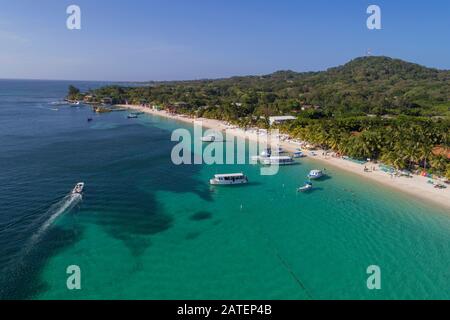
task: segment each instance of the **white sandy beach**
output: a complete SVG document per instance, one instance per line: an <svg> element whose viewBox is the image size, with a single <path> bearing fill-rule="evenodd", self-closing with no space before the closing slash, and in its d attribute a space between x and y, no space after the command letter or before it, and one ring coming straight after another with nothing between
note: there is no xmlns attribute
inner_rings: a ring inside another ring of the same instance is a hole
<svg viewBox="0 0 450 320"><path fill-rule="evenodd" d="M414 175L410 178L404 177L392 177L387 173L379 169L379 166L368 162L366 166L370 169L375 166L376 171L364 172L364 165L356 163L340 158L323 155L322 149L315 151L316 156L307 155L310 158L361 176L373 181L406 193L415 198L426 200L445 208L450 209L450 188L444 189L437 189L432 185L428 183L430 178ZM252 141L256 141L262 138L252 131L245 131L239 128L234 128L230 129L228 125L222 121L203 118L199 118L195 119L184 116L170 114L165 111L159 111L135 105L117 105L120 107L125 107L134 110L177 120L188 123L201 122L203 127L222 131L227 129L227 133L239 137L247 138ZM279 144L284 150L291 152L295 151L299 146L293 143L284 141ZM323 168L322 164L317 167Z"/></svg>

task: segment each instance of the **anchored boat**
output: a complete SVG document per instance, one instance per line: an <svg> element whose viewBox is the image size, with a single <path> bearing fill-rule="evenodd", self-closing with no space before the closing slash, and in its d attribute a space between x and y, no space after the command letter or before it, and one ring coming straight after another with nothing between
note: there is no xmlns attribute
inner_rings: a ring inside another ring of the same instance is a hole
<svg viewBox="0 0 450 320"><path fill-rule="evenodd" d="M262 150L260 154L260 157L270 157L272 153L270 148L268 148L263 150Z"/></svg>
<svg viewBox="0 0 450 320"><path fill-rule="evenodd" d="M272 156L264 159L260 159L261 163L265 165L289 165L295 163L292 157L288 156Z"/></svg>
<svg viewBox="0 0 450 320"><path fill-rule="evenodd" d="M234 173L232 174L216 174L213 179L210 179L210 184L213 185L229 185L244 184L248 183L248 178L242 173Z"/></svg>
<svg viewBox="0 0 450 320"><path fill-rule="evenodd" d="M305 185L301 187L300 187L296 190L299 192L305 192L310 190L314 187L313 186L311 182L305 182Z"/></svg>
<svg viewBox="0 0 450 320"><path fill-rule="evenodd" d="M302 158L307 156L301 151L302 150L297 149L296 150L293 154L293 158Z"/></svg>
<svg viewBox="0 0 450 320"><path fill-rule="evenodd" d="M216 137L213 135L207 135L201 138L202 143L203 142L212 142L216 141Z"/></svg>
<svg viewBox="0 0 450 320"><path fill-rule="evenodd" d="M286 151L282 148L278 146L276 149L275 149L278 154L286 153L284 152Z"/></svg>
<svg viewBox="0 0 450 320"><path fill-rule="evenodd" d="M319 179L324 176L324 173L320 170L311 170L307 177L310 179Z"/></svg>

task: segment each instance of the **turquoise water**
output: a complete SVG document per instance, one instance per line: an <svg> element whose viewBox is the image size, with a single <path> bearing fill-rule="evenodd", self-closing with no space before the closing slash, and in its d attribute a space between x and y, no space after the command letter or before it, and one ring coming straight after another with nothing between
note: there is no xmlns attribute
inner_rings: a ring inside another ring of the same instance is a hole
<svg viewBox="0 0 450 320"><path fill-rule="evenodd" d="M331 178L315 183L316 189L309 194L298 194L296 190L309 170L325 166L310 159L302 159L298 165L283 167L276 176L261 176L257 165L176 166L171 163L170 152L174 144L169 137L175 128L191 129L187 124L147 115L128 120L124 112L94 115L88 107L72 108L62 105L57 112L48 104L64 95L68 83L49 82L0 81L0 165L2 169L0 176L0 297L35 299L309 299L450 299L450 214L441 209L331 167L327 168ZM207 182L215 173L244 171L251 181L250 185L233 187L210 187ZM366 288L366 268L373 264L381 266L382 290L371 291ZM82 290L69 292L66 285L68 265L79 265L82 273ZM86 192L81 202L69 203L63 199L77 181L86 181ZM102 84L86 83L79 86L94 87ZM95 118L90 124L87 117Z"/></svg>

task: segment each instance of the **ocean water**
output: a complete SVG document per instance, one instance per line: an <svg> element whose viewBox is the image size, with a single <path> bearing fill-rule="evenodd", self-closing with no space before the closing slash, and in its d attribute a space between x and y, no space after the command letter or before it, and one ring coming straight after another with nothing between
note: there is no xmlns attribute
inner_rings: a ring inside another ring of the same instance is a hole
<svg viewBox="0 0 450 320"><path fill-rule="evenodd" d="M89 107L54 106L49 103L60 99L66 92L69 82L0 80L0 298L33 299L368 299L450 299L450 214L444 210L331 167L326 168L331 177L315 184L315 191L299 195L296 190L309 170L325 166L310 159L301 159L297 165L282 168L276 176L261 176L257 165L200 165L174 166L169 157L175 143L170 141L172 130L179 128L192 129L189 125L145 114L138 119L127 119L124 112L94 115ZM252 182L248 185L233 187L210 187L207 182L215 173L244 171ZM81 270L81 290L68 290L66 268L77 264ZM368 290L366 268L377 264L381 270L381 290ZM66 197L78 181L87 183L83 199ZM95 88L103 83L74 83L83 89Z"/></svg>

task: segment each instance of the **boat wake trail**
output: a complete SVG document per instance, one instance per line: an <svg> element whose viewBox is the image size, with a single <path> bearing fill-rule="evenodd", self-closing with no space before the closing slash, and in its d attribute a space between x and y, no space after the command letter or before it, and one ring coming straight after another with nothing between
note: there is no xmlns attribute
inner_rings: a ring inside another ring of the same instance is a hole
<svg viewBox="0 0 450 320"><path fill-rule="evenodd" d="M27 247L27 252L32 248L34 244L38 242L46 232L48 229L60 215L73 209L77 204L81 202L82 198L82 194L71 194L64 197L63 199L51 206L43 216L46 220L32 236Z"/></svg>
<svg viewBox="0 0 450 320"><path fill-rule="evenodd" d="M71 193L51 206L33 225L36 230L25 244L21 251L17 256L17 259L0 271L1 273L10 274L11 278L8 280L11 284L1 287L0 285L0 300L6 290L7 291L15 286L15 281L20 281L21 277L26 277L27 273L32 272L33 265L39 257L39 250L34 250L45 235L52 225L61 215L70 211L78 204L82 201L82 195L78 193ZM32 262L26 259L32 259Z"/></svg>

